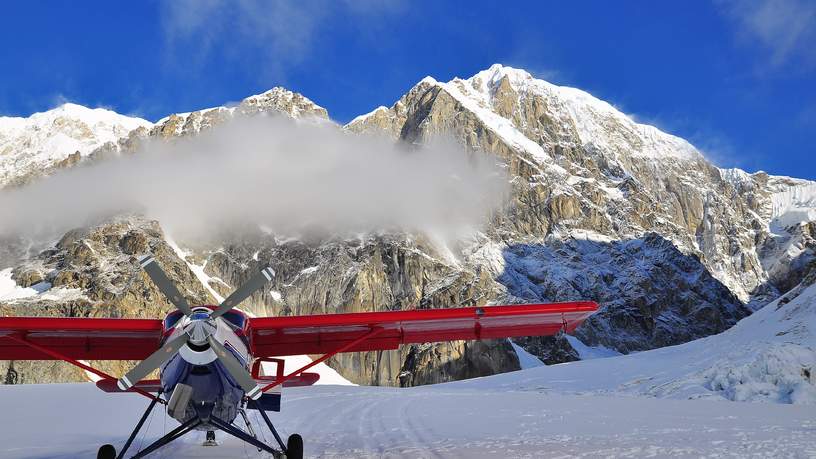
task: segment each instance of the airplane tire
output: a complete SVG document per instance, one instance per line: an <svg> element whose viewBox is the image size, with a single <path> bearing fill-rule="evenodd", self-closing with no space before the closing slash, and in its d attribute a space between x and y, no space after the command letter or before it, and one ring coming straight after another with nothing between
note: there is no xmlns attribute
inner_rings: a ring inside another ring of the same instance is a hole
<svg viewBox="0 0 816 459"><path fill-rule="evenodd" d="M302 437L298 434L293 434L288 437L287 446L286 459L303 459L303 442Z"/></svg>
<svg viewBox="0 0 816 459"><path fill-rule="evenodd" d="M107 444L100 447L98 451L97 459L116 459L116 451L115 447L109 444Z"/></svg>

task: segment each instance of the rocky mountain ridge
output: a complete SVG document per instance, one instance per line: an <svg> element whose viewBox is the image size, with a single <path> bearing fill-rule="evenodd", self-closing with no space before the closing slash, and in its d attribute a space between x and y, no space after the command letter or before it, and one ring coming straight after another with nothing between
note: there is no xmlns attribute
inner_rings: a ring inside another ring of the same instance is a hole
<svg viewBox="0 0 816 459"><path fill-rule="evenodd" d="M27 118L11 117L0 117L0 189L10 186L20 186L61 169L74 166L83 161L93 161L124 152L133 152L138 148L140 140L146 138L168 138L192 135L236 116L249 116L260 113L276 113L296 119L328 119L327 111L305 97L280 87L276 87L263 93L248 97L233 106L208 108L191 112L172 114L153 123L140 118L125 116L103 108L92 109L72 103L66 103L54 109L34 114Z"/></svg>
<svg viewBox="0 0 816 459"><path fill-rule="evenodd" d="M483 228L450 243L428 234L388 233L299 239L272 234L260 228L224 239L220 245L204 247L171 238L158 223L133 215L66 235L56 246L6 270L16 289L13 297L0 291L0 314L158 316L169 307L133 267L136 251L154 251L193 302L211 302L245 280L254 269L270 263L278 274L270 286L252 297L244 307L257 315L322 313L452 306L506 302L595 299L604 309L576 333L585 344L629 352L685 342L725 330L750 312L743 304L762 305L800 283L814 255L814 182L716 168L686 141L637 122L581 90L554 86L517 69L496 65L471 77L443 83L426 77L389 108L381 107L343 126L349 133L386 135L400 142L422 145L438 136L451 137L468 148L488 152L508 168L513 189L509 203ZM415 385L518 369L518 360L507 342L457 343L408 347L399 351L340 355L330 363L347 378L360 384ZM143 139L190 136L232 117L262 114L328 121L327 112L304 97L278 88L231 106L169 116L151 126L139 126L118 138L115 148L102 148L87 157L102 161L108 153L133 152ZM517 341L549 364L579 358L566 339L521 339ZM15 372L33 381L64 379L17 364ZM57 289L81 294L68 311L57 295L49 298L41 294Z"/></svg>
<svg viewBox="0 0 816 459"><path fill-rule="evenodd" d="M413 141L449 128L434 110L455 112L454 116L475 118L468 123L489 127L483 137L510 146L509 156L520 150L526 162L514 168L510 157L511 171L520 176L528 175L528 187L542 187L555 213L566 212L554 219L555 225L540 228L544 234L582 229L620 240L653 231L663 234L685 251L698 254L715 276L746 302L753 292L768 281L759 253L764 242L786 231L772 232L771 224L778 218L773 208L790 206L792 226L812 220L813 182L716 168L686 141L650 126L639 124L609 105L578 89L561 87L533 78L529 73L497 64L464 81L457 78L445 84L427 77L388 109L381 108L354 120L346 127L354 132L385 131L395 138ZM467 126L453 128L470 148L493 148L480 142L478 133ZM789 190L805 189L803 199L791 201Z"/></svg>

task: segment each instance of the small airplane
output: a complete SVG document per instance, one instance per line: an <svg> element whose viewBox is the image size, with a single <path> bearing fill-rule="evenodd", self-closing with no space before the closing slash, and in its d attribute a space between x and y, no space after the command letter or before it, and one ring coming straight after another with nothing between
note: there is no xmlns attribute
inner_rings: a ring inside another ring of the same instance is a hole
<svg viewBox="0 0 816 459"><path fill-rule="evenodd" d="M570 333L599 308L595 302L575 302L354 313L276 317L250 317L235 307L276 275L270 267L264 268L217 306L205 305L191 307L150 254L139 258L139 263L154 283L176 308L163 319L0 317L0 360L63 360L100 377L96 386L107 392L137 393L150 399L149 405L119 452L110 444L99 447L97 459L123 459L156 403L166 405L166 412L181 424L134 455L132 459L143 458L193 430L206 431L205 445L215 445L215 431L220 430L278 458L299 459L303 458L303 439L295 433L284 442L267 415L267 411L280 411L281 387L313 385L320 375L306 371L338 353L397 349L401 344L553 335L561 331ZM132 370L118 379L87 364L86 360L142 360ZM246 413L248 409L257 410L278 444L273 447L258 439ZM278 357L304 354L322 356L288 374L284 374L284 361ZM263 375L263 362L276 363L275 376ZM160 380L144 379L156 369L160 369ZM235 424L240 415L247 430Z"/></svg>

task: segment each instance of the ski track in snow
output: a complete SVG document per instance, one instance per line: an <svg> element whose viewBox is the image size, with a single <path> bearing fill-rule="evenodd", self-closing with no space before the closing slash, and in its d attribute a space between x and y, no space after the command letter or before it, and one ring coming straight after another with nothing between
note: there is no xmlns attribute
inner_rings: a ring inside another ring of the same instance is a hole
<svg viewBox="0 0 816 459"><path fill-rule="evenodd" d="M494 390L487 384L480 389L458 387L459 383L404 389L375 387L323 386L285 389L282 413L270 414L284 436L297 431L305 437L306 457L329 458L376 458L571 457L813 457L816 453L816 418L811 407L693 400L667 400L633 397L555 395L537 392ZM14 413L14 424L6 423L0 433L0 456L10 459L94 457L100 443L122 444L148 402L135 394L105 394L89 384L2 386L0 396L6 413ZM219 433L220 447L202 447L203 433L195 432L149 458L252 458L271 457ZM138 438L136 444L144 444L178 425L158 408L151 417L148 436ZM273 441L270 432L262 430L267 441ZM261 417L251 414L257 428Z"/></svg>

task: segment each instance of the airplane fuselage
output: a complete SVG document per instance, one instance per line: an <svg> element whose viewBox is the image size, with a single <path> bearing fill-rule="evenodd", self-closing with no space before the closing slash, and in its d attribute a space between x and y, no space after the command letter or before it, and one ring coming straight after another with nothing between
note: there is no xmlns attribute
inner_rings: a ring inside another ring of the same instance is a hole
<svg viewBox="0 0 816 459"><path fill-rule="evenodd" d="M181 423L197 416L195 405L211 404L212 414L225 421L232 422L238 414L238 410L245 393L217 358L215 352L207 343L197 344L191 340L160 368L160 377L163 392L170 397L175 389L181 384L188 386L192 389L189 403L183 413L175 416ZM191 331L194 325L207 327L209 333L238 359L246 368L252 361L246 336L246 316L239 311L234 310L222 317L208 320L208 313L214 308L207 306L194 308L194 314L188 318L176 312L168 314L164 322L164 342L174 339L184 332L195 336L196 331ZM211 426L203 424L197 430L211 430ZM197 324L196 321L208 321L208 324Z"/></svg>

